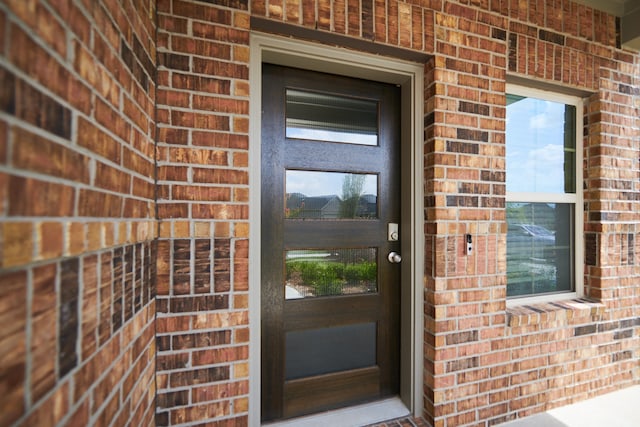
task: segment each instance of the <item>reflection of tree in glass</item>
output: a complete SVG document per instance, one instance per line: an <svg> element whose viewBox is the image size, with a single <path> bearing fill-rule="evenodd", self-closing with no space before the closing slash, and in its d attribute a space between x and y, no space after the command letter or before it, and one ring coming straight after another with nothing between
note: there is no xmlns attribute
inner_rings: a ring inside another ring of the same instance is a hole
<svg viewBox="0 0 640 427"><path fill-rule="evenodd" d="M355 218L357 211L360 198L362 196L366 175L350 174L346 174L343 181L342 188L342 202L340 208L340 218Z"/></svg>

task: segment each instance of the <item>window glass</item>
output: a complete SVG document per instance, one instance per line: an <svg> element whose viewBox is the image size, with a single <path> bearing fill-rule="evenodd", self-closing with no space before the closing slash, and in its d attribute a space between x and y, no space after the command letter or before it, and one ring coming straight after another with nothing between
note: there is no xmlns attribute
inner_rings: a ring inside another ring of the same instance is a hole
<svg viewBox="0 0 640 427"><path fill-rule="evenodd" d="M285 217L289 219L374 219L378 217L377 195L378 191L377 175L330 172L287 170L285 180L286 193L285 208Z"/></svg>
<svg viewBox="0 0 640 427"><path fill-rule="evenodd" d="M573 264L571 245L573 238L572 228L573 206L569 204L541 203L507 203L507 221L508 225L507 242L507 296L516 296L571 291Z"/></svg>
<svg viewBox="0 0 640 427"><path fill-rule="evenodd" d="M577 194L579 172L577 168L578 125L576 116L579 99L519 88L516 94L507 94L506 157L507 245L507 297L534 296L576 291L576 245L578 241L575 230L581 230L582 224L577 208L582 195ZM530 93L536 96L526 96Z"/></svg>
<svg viewBox="0 0 640 427"><path fill-rule="evenodd" d="M575 106L541 99L512 95L507 96L507 148L507 173L506 177L507 191L516 192L575 193Z"/></svg>
<svg viewBox="0 0 640 427"><path fill-rule="evenodd" d="M329 94L286 89L286 137L291 138L377 146L378 142L378 105L377 101L340 96Z"/></svg>

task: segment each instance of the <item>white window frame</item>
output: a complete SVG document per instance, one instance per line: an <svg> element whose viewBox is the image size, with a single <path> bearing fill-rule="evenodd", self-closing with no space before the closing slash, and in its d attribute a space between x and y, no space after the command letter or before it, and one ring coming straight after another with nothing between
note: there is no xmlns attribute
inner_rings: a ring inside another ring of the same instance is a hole
<svg viewBox="0 0 640 427"><path fill-rule="evenodd" d="M584 146L583 133L583 101L580 97L508 83L506 87L506 93L521 96L551 101L575 106L576 115L575 120L576 129L575 134L576 138L575 145L575 184L576 190L575 194L559 194L520 192L506 192L506 203L513 202L568 203L574 205L574 215L572 219L574 223L573 257L574 265L574 289L573 291L517 297L507 297L507 307L571 299L584 296L584 239L583 176L583 150ZM505 144L508 145L509 141L505 139Z"/></svg>

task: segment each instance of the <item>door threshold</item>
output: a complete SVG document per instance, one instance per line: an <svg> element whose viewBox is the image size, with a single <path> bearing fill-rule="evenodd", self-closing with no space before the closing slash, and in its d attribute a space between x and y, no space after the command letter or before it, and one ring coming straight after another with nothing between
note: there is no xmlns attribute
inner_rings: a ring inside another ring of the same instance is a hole
<svg viewBox="0 0 640 427"><path fill-rule="evenodd" d="M325 427L329 426L334 427L360 427L408 416L410 412L401 400L397 397L383 400L336 410L297 418L289 420L272 422L273 423L261 424L266 427Z"/></svg>

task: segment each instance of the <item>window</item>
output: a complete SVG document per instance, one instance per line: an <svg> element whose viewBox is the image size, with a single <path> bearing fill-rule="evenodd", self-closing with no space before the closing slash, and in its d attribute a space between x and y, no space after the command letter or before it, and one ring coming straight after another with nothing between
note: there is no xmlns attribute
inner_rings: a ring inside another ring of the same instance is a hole
<svg viewBox="0 0 640 427"><path fill-rule="evenodd" d="M511 298L522 297L544 297L551 299L571 293L581 294L583 265L582 248L582 104L580 98L509 85L507 89L506 160L507 258L507 296Z"/></svg>

